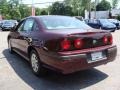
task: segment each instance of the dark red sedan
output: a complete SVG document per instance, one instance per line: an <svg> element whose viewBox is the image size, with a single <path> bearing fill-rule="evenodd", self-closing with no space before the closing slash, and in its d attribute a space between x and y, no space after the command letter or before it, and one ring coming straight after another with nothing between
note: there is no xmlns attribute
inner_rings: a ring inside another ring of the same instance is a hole
<svg viewBox="0 0 120 90"><path fill-rule="evenodd" d="M45 68L49 68L50 69L55 70L64 74L66 74L90 68L100 65L105 64L114 60L116 56L117 52L117 48L113 43L113 39L111 33L106 31L92 29L83 22L76 19L72 17L64 16L37 16L33 17L29 17L21 21L15 29L11 31L9 35L8 36L8 44L10 52L11 52L15 51L29 61L30 61L31 67L34 73L37 75L43 74L45 70Z"/></svg>

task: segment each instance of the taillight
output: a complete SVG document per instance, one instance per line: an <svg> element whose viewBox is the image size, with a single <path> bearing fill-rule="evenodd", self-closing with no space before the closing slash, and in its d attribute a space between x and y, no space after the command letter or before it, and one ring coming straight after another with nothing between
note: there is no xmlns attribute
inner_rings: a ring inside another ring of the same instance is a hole
<svg viewBox="0 0 120 90"><path fill-rule="evenodd" d="M112 34L109 38L110 45L111 44L113 43L113 39Z"/></svg>
<svg viewBox="0 0 120 90"><path fill-rule="evenodd" d="M82 39L76 39L74 42L74 47L78 49L82 48L83 44L83 43Z"/></svg>
<svg viewBox="0 0 120 90"><path fill-rule="evenodd" d="M104 36L103 40L104 44L112 44L113 43L113 39L112 35L110 36Z"/></svg>
<svg viewBox="0 0 120 90"><path fill-rule="evenodd" d="M69 49L71 45L70 40L65 39L65 41L64 39L61 43L61 48L64 50L68 50Z"/></svg>
<svg viewBox="0 0 120 90"><path fill-rule="evenodd" d="M106 36L104 36L103 40L104 44L108 44L108 37Z"/></svg>

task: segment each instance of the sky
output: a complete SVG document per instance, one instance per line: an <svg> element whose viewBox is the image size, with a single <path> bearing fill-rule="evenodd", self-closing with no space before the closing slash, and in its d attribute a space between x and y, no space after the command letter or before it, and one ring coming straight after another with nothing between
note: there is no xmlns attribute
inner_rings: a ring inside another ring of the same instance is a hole
<svg viewBox="0 0 120 90"><path fill-rule="evenodd" d="M33 0L33 3L42 3L51 2L62 1L64 0ZM35 4L35 7L45 8L46 7L52 4L50 3L46 3L48 4ZM32 0L24 0L23 3L26 4L31 4L32 2Z"/></svg>
<svg viewBox="0 0 120 90"><path fill-rule="evenodd" d="M63 0L33 0L33 3L41 3L50 2L61 1L65 1ZM47 7L51 5L51 3L46 3L48 4L35 4L35 7L43 8ZM24 0L23 3L26 4L31 4L32 2L32 0ZM120 7L120 2L118 5L119 9ZM108 0L106 1L110 1L112 0ZM93 0L93 1L94 1L95 0ZM99 1L100 1L101 0L99 0Z"/></svg>

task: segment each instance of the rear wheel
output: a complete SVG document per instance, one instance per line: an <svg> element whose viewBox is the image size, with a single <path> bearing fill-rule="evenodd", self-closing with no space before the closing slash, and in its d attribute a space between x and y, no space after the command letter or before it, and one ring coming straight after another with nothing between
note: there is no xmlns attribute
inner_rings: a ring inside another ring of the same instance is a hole
<svg viewBox="0 0 120 90"><path fill-rule="evenodd" d="M4 31L6 30L2 28L2 31Z"/></svg>
<svg viewBox="0 0 120 90"><path fill-rule="evenodd" d="M30 62L32 70L35 75L39 76L43 75L42 76L46 74L46 71L44 67L43 69L42 63L41 63L38 55L36 51L34 50L32 50L30 54Z"/></svg>

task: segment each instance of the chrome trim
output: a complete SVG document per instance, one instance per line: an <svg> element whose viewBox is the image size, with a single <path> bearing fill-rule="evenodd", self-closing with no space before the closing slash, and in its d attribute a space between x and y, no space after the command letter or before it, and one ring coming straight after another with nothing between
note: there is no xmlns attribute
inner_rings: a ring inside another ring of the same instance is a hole
<svg viewBox="0 0 120 90"><path fill-rule="evenodd" d="M103 57L105 58L98 59L94 61L90 60L87 60L88 63L92 63L100 61L103 61L107 59L107 57Z"/></svg>
<svg viewBox="0 0 120 90"><path fill-rule="evenodd" d="M81 58L86 58L86 54L75 54L77 55L72 55L64 56L56 57L63 60L71 60Z"/></svg>

